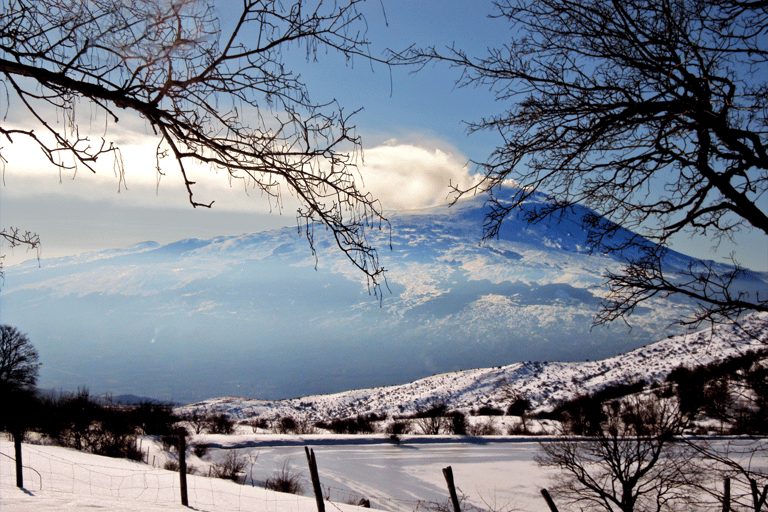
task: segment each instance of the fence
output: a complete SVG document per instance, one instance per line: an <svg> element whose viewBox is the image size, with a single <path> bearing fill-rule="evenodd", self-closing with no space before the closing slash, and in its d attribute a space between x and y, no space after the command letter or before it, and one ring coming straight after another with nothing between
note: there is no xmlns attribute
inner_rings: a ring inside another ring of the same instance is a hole
<svg viewBox="0 0 768 512"><path fill-rule="evenodd" d="M64 495L90 496L98 499L135 504L135 509L144 511L163 510L182 503L183 485L178 473L123 459L96 458L91 455L60 447L23 444L23 472L24 488L39 494L35 499L46 497L53 500ZM360 494L321 484L322 467L318 470L313 450L306 449L310 477L315 498L280 493L224 480L194 475L185 475L188 505L202 512L234 511L253 512L292 511L303 512L352 510L350 504L361 504L366 501ZM366 496L383 504L394 505L394 508L418 511L434 510L446 505L417 499L396 499L386 496ZM12 442L0 441L0 471L5 487L12 480L15 472L14 448ZM457 497L449 467L444 470L446 477L446 496Z"/></svg>
<svg viewBox="0 0 768 512"><path fill-rule="evenodd" d="M179 478L177 473L121 459L104 459L104 463L93 463L93 456L58 447L24 444L24 488L37 493L36 498L54 500L62 495L92 496L100 499L131 504L135 504L135 509L149 512L164 510L180 503L181 492ZM266 511L270 512L283 511L312 512L316 509L315 499L269 491L264 489L246 486L223 480L190 475L187 478L189 505L202 512L234 511L243 512ZM15 467L12 442L0 441L0 472L4 486L13 478ZM8 499L5 492L4 501Z"/></svg>
<svg viewBox="0 0 768 512"><path fill-rule="evenodd" d="M136 504L135 510L151 512L172 508L182 503L183 488L186 487L189 505L202 512L230 511L269 512L275 511L320 512L351 509L344 502L358 502L358 494L322 485L314 452L305 448L315 498L291 495L223 480L185 474L182 480L177 473L122 459L102 459L68 449L51 446L24 445L23 475L26 489L44 491L49 496L59 494L96 496ZM463 509L453 483L453 473L450 467L443 468L446 495L451 500L441 504L419 500L398 500L382 496L366 496L382 503L395 503L402 509L417 511L434 510L458 512ZM0 440L0 484L8 486L15 472L14 446L10 442ZM756 483L751 481L756 502L761 509L768 494L768 486L758 489ZM540 510L545 510L545 503L551 512L557 512L557 508L546 490L542 490ZM728 510L730 492L726 491L723 510ZM730 490L730 481L726 480L726 489Z"/></svg>

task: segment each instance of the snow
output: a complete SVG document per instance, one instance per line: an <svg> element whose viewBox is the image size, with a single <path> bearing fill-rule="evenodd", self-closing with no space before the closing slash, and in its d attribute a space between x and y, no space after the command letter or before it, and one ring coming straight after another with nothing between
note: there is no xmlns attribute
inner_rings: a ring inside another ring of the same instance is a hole
<svg viewBox="0 0 768 512"><path fill-rule="evenodd" d="M403 512L423 510L449 499L442 469L451 466L458 492L471 504L483 510L532 512L546 510L539 490L550 487L560 476L556 470L538 467L534 459L540 442L547 442L553 438L516 438L493 436L484 439L447 436L404 436L398 445L380 436L300 436L236 435L232 436L204 436L213 446L205 459L216 460L233 450L240 457L249 457L253 464L247 468L246 486L223 480L188 475L189 507L200 512L237 511L260 512L315 512L315 498L271 492L259 487L267 476L285 466L299 475L306 494L312 493L303 446L311 446L315 453L321 484L327 497L326 510L348 512L362 509L344 503L365 498L369 500L373 509ZM13 446L8 440L0 440L0 509L4 512L77 512L95 510L119 512L150 512L191 510L180 505L178 474L140 463L91 455L53 446L23 445L25 469L25 489L16 489L12 461ZM753 471L764 471L768 462L765 450L755 452L749 439L721 439L714 441Z"/></svg>
<svg viewBox="0 0 768 512"><path fill-rule="evenodd" d="M131 461L101 457L55 446L23 445L23 463L28 468L24 472L24 489L16 489L14 463L10 458L14 452L12 443L3 439L0 443L0 509L4 512L52 512L98 510L117 512L158 512L189 509L180 504L179 477L176 473ZM252 512L308 512L317 510L314 498L285 494L217 479L188 475L187 480L190 507L201 512L242 510ZM360 508L342 504L334 504L334 510L350 512Z"/></svg>

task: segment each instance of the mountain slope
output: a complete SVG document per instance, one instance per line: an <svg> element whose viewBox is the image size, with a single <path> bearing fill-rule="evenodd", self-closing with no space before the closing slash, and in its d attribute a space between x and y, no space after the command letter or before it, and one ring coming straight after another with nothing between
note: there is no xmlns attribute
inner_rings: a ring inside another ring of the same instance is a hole
<svg viewBox="0 0 768 512"><path fill-rule="evenodd" d="M670 371L680 366L693 367L741 355L750 350L765 350L768 346L768 314L753 314L739 323L668 338L622 355L598 361L576 362L523 362L500 367L477 369L431 376L408 384L275 401L253 400L227 397L210 399L181 408L181 413L196 410L215 414L224 413L237 420L259 417L265 419L288 417L317 421L371 414L384 415L409 415L437 404L444 404L451 410L457 409L466 412L485 406L505 409L510 405L508 392L513 391L529 399L534 412L549 409L559 402L584 394L592 393L610 385L636 382L642 379L647 382L662 381Z"/></svg>
<svg viewBox="0 0 768 512"><path fill-rule="evenodd" d="M446 207L392 214L392 234L385 230L371 232L372 241L380 250L389 285L382 303L370 295L364 280L321 228L316 230L317 267L304 238L291 229L202 240L190 239L163 246L150 242L124 249L8 266L2 296L2 321L27 332L42 356L41 386L70 389L87 384L94 392L131 393L184 403L212 396L236 395L273 399L406 382L434 373L530 360L579 360L609 357L667 336L666 327L685 310L686 304L658 299L635 311L632 330L621 325L591 330L591 321L602 296L602 273L622 265L615 257L587 252L581 218L589 211L577 207L566 217L533 227L515 218L506 222L498 240L479 245L484 215L483 199L477 196ZM768 275L751 273L741 282L743 289L768 289ZM670 272L687 266L693 259L672 252L667 260ZM526 207L545 199L537 196Z"/></svg>

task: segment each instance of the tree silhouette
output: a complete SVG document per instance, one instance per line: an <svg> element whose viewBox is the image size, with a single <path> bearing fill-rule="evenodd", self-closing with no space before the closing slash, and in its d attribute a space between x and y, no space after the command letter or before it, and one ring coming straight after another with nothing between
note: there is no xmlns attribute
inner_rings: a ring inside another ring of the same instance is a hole
<svg viewBox="0 0 768 512"><path fill-rule="evenodd" d="M423 66L430 62L447 62L463 71L457 85L490 87L506 110L470 124L470 131L488 130L499 133L503 141L485 162L478 163L485 176L480 185L457 193L489 192L491 212L485 222L484 238L496 237L506 216L515 215L537 190L548 194L552 200L526 209L525 217L532 223L565 212L577 202L598 212L586 219L591 250L621 254L626 264L622 271L607 274L608 294L594 322L600 324L624 317L653 297L675 294L692 298L699 307L681 323L721 322L751 311L768 311L768 293L746 293L735 284L747 272L739 266L695 263L675 275L665 271L664 259L673 236L704 236L716 245L747 228L759 238L768 235L768 216L763 202L768 191L768 151L765 144L768 125L768 8L765 2L743 2L739 0L631 0L618 2L559 0L496 0L494 16L510 21L512 41L478 59L459 48L411 48L393 56L400 62ZM497 195L503 183L513 178L520 187L512 198ZM635 231L636 237L614 236L624 228Z"/></svg>
<svg viewBox="0 0 768 512"><path fill-rule="evenodd" d="M314 101L300 75L289 67L286 56L290 47L299 47L309 61L324 53L336 52L350 61L356 57L370 59L365 20L358 8L360 0L285 3L279 0L244 0L232 27L225 32L212 4L196 0L93 0L86 2L23 0L9 0L0 7L0 74L6 98L5 109L26 109L23 125L1 122L0 134L11 143L23 137L34 142L59 172L94 171L98 158L111 158L122 184L125 171L119 145L109 139L108 127L119 121L123 111L142 118L154 139L158 179L171 168L182 175L192 207L210 207L212 203L197 199L189 170L193 164L203 164L262 194L279 207L286 191L299 200L298 218L314 254L313 223L321 223L331 231L338 246L367 277L376 292L384 274L374 249L366 240L366 229L387 224L376 201L356 186L356 163L361 144L347 113L336 102L322 103ZM98 140L86 134L79 121L83 109L91 120L104 116L108 132ZM0 232L0 237L12 244L38 245L39 239L10 228Z"/></svg>
<svg viewBox="0 0 768 512"><path fill-rule="evenodd" d="M31 391L35 387L41 365L37 351L32 344L26 334L20 332L14 327L7 325L0 325L0 394L6 397L6 393L20 391Z"/></svg>

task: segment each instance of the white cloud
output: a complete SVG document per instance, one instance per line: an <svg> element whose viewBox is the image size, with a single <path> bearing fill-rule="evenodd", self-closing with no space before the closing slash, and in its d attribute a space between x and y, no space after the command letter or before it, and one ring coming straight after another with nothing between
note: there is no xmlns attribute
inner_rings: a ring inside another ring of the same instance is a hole
<svg viewBox="0 0 768 512"><path fill-rule="evenodd" d="M468 188L480 179L470 174L470 166L467 158L457 152L436 148L421 147L413 144L391 141L389 144L368 149L364 151L364 163L359 167L363 180L364 188L380 201L386 210L415 209L445 204L451 200L450 184Z"/></svg>
<svg viewBox="0 0 768 512"><path fill-rule="evenodd" d="M164 174L158 183L155 154L157 139L135 125L125 126L119 124L110 128L109 139L118 140L125 174L123 182L116 174L114 157L104 154L98 161L96 175L83 168L76 174L70 171L60 174L33 142L22 137L2 148L2 154L8 161L4 171L2 187L4 193L15 197L54 194L95 201L107 201L125 206L189 208L188 195L176 163L171 157L160 160ZM439 141L402 142L391 140L379 146L365 149L363 161L359 162L360 186L380 200L384 210L416 209L443 204L451 200L450 184L468 187L476 183L478 178L470 174L470 166L467 158ZM206 203L215 200L214 208L229 211L267 212L279 209L256 189L244 189L246 184L239 180L229 180L226 171L212 171L206 166L198 165L187 169L194 186L195 200ZM283 187L284 212L295 212L296 204L287 187Z"/></svg>

